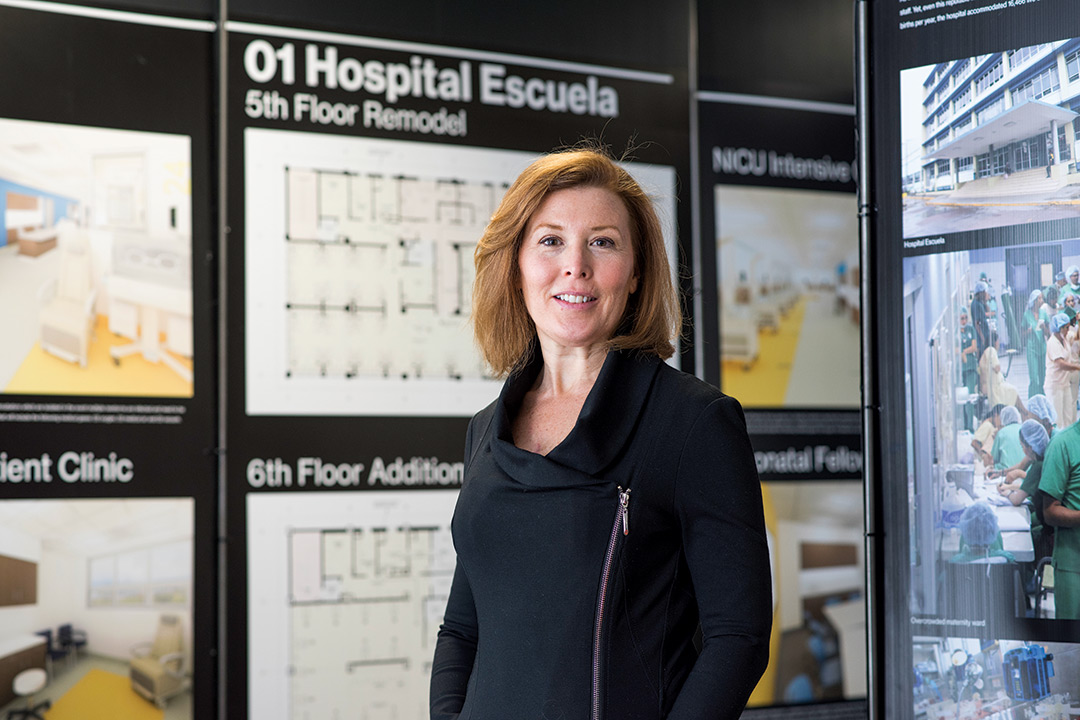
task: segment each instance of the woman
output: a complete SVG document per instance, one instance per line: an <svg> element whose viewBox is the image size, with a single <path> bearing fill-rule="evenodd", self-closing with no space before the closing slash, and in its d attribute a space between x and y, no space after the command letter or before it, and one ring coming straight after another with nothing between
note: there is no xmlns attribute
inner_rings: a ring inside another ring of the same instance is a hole
<svg viewBox="0 0 1080 720"><path fill-rule="evenodd" d="M1080 295L1080 266L1072 265L1066 271L1066 275L1068 280L1068 284L1064 285L1061 291L1063 295Z"/></svg>
<svg viewBox="0 0 1080 720"><path fill-rule="evenodd" d="M1070 372L1080 371L1080 366L1069 362L1068 340L1066 334L1071 322L1065 313L1057 313L1050 320L1051 337L1047 341L1045 393L1053 404L1061 428L1068 428L1076 419L1076 404L1070 401Z"/></svg>
<svg viewBox="0 0 1080 720"><path fill-rule="evenodd" d="M997 341L996 333L990 332L991 341L983 351L979 359L978 368L980 380L980 391L987 398L987 402L991 405L1001 404L1015 406L1023 415L1026 411L1023 402L1020 398L1018 390L1006 380L1001 368L999 356L996 349Z"/></svg>
<svg viewBox="0 0 1080 720"><path fill-rule="evenodd" d="M1080 329L1074 303L1068 301L1076 301L1080 296L1068 295L1062 312L1070 319L1065 334L1065 344L1068 354L1067 361L1075 367L1080 369ZM1080 396L1080 370L1069 370L1067 377L1069 389L1066 399L1066 405L1072 409L1075 420L1078 400Z"/></svg>
<svg viewBox="0 0 1080 720"><path fill-rule="evenodd" d="M1055 410L1044 394L1028 397L1026 407L1032 418L1024 423L1034 422L1042 427L1048 442L1057 432L1055 425L1057 419ZM1033 460L1031 454L1025 453L1024 457L1020 462L1005 470L995 470L987 473L988 478L1002 477L1003 487L1014 488L1020 487L1019 482L1024 480ZM1021 436L1022 438L1024 425L1021 425Z"/></svg>
<svg viewBox="0 0 1080 720"><path fill-rule="evenodd" d="M998 471L1004 471L1015 466L1023 460L1025 456L1022 448L1019 434L1021 418L1019 411L1014 406L1007 406L1001 411L1000 418L1001 425L994 437L992 448L992 456L993 468Z"/></svg>
<svg viewBox="0 0 1080 720"><path fill-rule="evenodd" d="M1020 427L1019 438L1024 454L1028 461L1027 472L1020 483L1004 483L999 486L999 492L1010 500L1012 504L1016 506L1020 505L1026 498L1034 496L1038 488L1044 454L1049 441L1049 436L1041 423L1034 419L1028 419ZM1035 508L1040 509L1041 503L1037 503Z"/></svg>
<svg viewBox="0 0 1080 720"><path fill-rule="evenodd" d="M1051 285L1043 290L1043 295L1044 301L1039 310L1039 317L1043 322L1043 335L1048 340L1051 333L1050 328L1050 318L1059 311L1058 302L1063 291L1059 293L1059 289L1055 285Z"/></svg>
<svg viewBox="0 0 1080 720"><path fill-rule="evenodd" d="M1028 368L1029 382L1028 397L1042 393L1045 379L1045 365L1046 339L1043 332L1044 321L1039 317L1039 310L1043 303L1043 295L1041 289L1034 289L1029 296L1027 307L1023 315L1023 325L1026 336L1026 359Z"/></svg>
<svg viewBox="0 0 1080 720"><path fill-rule="evenodd" d="M658 220L646 195L628 174L600 152L581 149L542 157L525 170L508 191L477 246L472 320L480 348L494 371L508 377L498 400L473 418L466 437L466 471L452 526L458 562L432 666L431 717L483 720L509 718L585 720L737 718L767 663L772 608L769 563L758 480L740 406L717 390L664 364L681 323ZM692 640L700 622L703 645L699 656Z"/></svg>

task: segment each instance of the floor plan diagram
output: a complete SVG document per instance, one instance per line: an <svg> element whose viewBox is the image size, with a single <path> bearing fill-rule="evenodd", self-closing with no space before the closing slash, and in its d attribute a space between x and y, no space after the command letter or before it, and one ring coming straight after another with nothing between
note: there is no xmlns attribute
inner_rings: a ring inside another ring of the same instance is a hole
<svg viewBox="0 0 1080 720"><path fill-rule="evenodd" d="M427 710L426 694L436 634L449 591L454 565L454 556L448 527L428 527L296 530L290 533L290 609L292 719L299 720L334 717L345 694L357 701L350 704L357 718L423 718ZM415 702L415 708L401 706L407 697Z"/></svg>
<svg viewBox="0 0 1080 720"><path fill-rule="evenodd" d="M501 182L474 183L458 178L430 178L294 168L285 168L288 199L286 229L288 286L286 312L288 354L286 369L287 377L358 377L461 380L488 377L466 325L471 303L474 247L507 187Z"/></svg>
<svg viewBox="0 0 1080 720"><path fill-rule="evenodd" d="M455 564L449 521L457 493L452 491L393 491L376 493L332 493L290 498L249 496L250 717L287 720L422 720L428 716L427 691L435 639L449 592Z"/></svg>
<svg viewBox="0 0 1080 720"><path fill-rule="evenodd" d="M245 130L244 299L246 410L249 415L316 416L470 416L496 397L501 383L489 375L474 344L469 319L473 279L473 250L508 186L539 153L251 128ZM674 169L638 163L631 170L657 203L671 257L675 257Z"/></svg>

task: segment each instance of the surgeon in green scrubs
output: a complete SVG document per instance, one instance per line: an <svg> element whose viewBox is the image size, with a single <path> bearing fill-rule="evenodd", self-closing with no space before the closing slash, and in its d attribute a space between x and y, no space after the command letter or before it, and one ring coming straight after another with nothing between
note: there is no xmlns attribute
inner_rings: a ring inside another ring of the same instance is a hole
<svg viewBox="0 0 1080 720"><path fill-rule="evenodd" d="M1080 619L1080 423L1076 423L1056 435L1047 447L1038 488L1043 494L1044 522L1056 527L1053 555L1053 563L1055 574L1055 617L1059 619Z"/></svg>

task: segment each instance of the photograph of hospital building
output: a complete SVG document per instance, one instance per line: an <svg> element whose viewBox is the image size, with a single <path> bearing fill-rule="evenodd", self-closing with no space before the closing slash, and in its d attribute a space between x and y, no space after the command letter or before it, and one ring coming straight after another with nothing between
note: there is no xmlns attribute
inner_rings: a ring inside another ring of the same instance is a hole
<svg viewBox="0 0 1080 720"><path fill-rule="evenodd" d="M908 238L1080 216L1080 173L1077 161L1077 140L1080 136L1080 39L1068 39L912 68L901 72L901 120L903 191L903 237Z"/></svg>

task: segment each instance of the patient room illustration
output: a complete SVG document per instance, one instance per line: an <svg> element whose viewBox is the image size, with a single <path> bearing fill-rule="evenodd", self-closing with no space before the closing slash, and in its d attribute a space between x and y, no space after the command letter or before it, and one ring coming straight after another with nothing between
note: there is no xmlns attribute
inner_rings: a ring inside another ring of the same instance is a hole
<svg viewBox="0 0 1080 720"><path fill-rule="evenodd" d="M858 402L859 293L860 274L853 200L845 193L767 188L716 187L718 284L722 390L737 396L746 407L856 407Z"/></svg>
<svg viewBox="0 0 1080 720"><path fill-rule="evenodd" d="M193 393L193 331L192 318L190 154L188 137L6 120L0 120L0 216L5 230L0 238L0 302L7 308L0 322L0 393L103 396L192 397Z"/></svg>
<svg viewBox="0 0 1080 720"><path fill-rule="evenodd" d="M0 572L6 580L0 591L0 717L45 720L192 720L193 501L189 498L167 499L81 500L12 500L0 502Z"/></svg>

